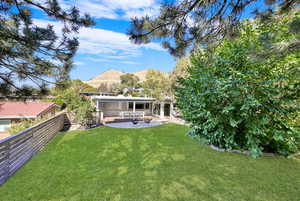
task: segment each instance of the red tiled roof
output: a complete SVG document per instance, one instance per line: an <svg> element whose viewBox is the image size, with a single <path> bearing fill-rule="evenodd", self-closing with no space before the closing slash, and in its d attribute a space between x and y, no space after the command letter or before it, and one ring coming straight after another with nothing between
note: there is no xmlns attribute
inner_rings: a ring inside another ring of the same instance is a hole
<svg viewBox="0 0 300 201"><path fill-rule="evenodd" d="M16 116L25 117L29 117L36 116L45 111L56 105L54 103L50 102L0 102L0 117L18 117Z"/></svg>

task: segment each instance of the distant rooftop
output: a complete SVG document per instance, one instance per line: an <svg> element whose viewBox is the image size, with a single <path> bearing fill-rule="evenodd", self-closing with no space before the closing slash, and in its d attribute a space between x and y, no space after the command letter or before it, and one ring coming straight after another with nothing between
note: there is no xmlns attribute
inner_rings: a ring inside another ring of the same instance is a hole
<svg viewBox="0 0 300 201"><path fill-rule="evenodd" d="M8 101L6 102L0 102L0 118L35 118L39 115L51 108L56 106L57 105L51 102L38 102L40 101L32 102L18 102Z"/></svg>

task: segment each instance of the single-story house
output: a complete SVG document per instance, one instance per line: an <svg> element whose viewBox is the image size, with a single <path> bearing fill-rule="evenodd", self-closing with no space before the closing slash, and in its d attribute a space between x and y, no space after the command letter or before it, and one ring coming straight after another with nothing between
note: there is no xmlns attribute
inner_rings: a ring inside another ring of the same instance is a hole
<svg viewBox="0 0 300 201"><path fill-rule="evenodd" d="M170 101L162 101L158 102L155 98L143 97L138 97L124 96L121 95L117 96L91 96L91 100L95 102L96 107L97 111L97 122L100 123L106 118L118 118L123 119L137 117L141 117L154 116L160 118L170 118L172 115L173 107L173 103Z"/></svg>
<svg viewBox="0 0 300 201"><path fill-rule="evenodd" d="M57 108L57 104L50 102L43 102L37 101L25 102L4 101L6 102L0 102L0 133L5 133L7 129L9 129L10 128L12 124L20 122L22 120L27 119L31 119L33 120L42 118L46 116L54 115Z"/></svg>

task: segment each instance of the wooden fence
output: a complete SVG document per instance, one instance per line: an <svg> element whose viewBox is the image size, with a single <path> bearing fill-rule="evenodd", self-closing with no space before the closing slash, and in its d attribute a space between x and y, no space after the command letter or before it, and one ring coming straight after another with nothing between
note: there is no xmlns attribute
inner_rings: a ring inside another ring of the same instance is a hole
<svg viewBox="0 0 300 201"><path fill-rule="evenodd" d="M3 183L29 160L40 150L63 128L66 117L66 113L61 113L39 124L25 130L24 130L17 134L4 139L0 140L0 185Z"/></svg>

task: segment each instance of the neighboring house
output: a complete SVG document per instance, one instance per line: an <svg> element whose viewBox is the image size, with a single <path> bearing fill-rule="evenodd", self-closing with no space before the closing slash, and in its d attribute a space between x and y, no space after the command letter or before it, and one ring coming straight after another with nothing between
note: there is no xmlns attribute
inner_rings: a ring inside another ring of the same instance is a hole
<svg viewBox="0 0 300 201"><path fill-rule="evenodd" d="M19 102L7 101L5 102L0 102L0 134L7 133L7 129L9 129L10 128L12 124L20 122L22 120L27 119L31 119L33 120L42 118L49 115L54 115L57 108L57 105L51 102L41 102L37 101L27 102Z"/></svg>

